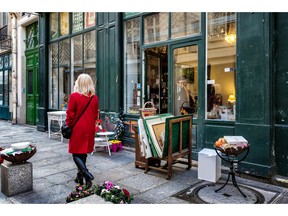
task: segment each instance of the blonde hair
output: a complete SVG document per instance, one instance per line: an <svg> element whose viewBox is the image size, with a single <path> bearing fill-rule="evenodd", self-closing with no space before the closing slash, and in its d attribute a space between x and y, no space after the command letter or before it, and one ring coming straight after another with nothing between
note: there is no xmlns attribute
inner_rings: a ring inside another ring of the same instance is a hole
<svg viewBox="0 0 288 216"><path fill-rule="evenodd" d="M93 82L91 76L87 74L80 74L75 82L74 91L75 92L77 92L81 94L88 95L90 93L92 94L90 95L95 95L95 90Z"/></svg>

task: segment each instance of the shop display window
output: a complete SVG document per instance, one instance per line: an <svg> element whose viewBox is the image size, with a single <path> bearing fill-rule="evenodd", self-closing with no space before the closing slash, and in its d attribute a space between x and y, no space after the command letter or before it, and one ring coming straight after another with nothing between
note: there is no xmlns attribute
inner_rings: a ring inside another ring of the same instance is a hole
<svg viewBox="0 0 288 216"><path fill-rule="evenodd" d="M226 13L207 13L207 71L206 94L207 101L206 102L206 119L216 119L221 120L234 121L236 112L235 105L237 100L236 95L236 81L235 77L236 69L236 13Z"/></svg>
<svg viewBox="0 0 288 216"><path fill-rule="evenodd" d="M140 103L141 99L140 68L140 24L139 17L125 22L125 83L126 83L125 87L126 89L124 99L125 97L124 107L126 113L133 114L139 114Z"/></svg>
<svg viewBox="0 0 288 216"><path fill-rule="evenodd" d="M193 45L191 46L183 47L174 49L173 53L174 61L174 81L175 79L174 88L174 111L175 115L193 114L193 118L197 118L198 102L198 45Z"/></svg>

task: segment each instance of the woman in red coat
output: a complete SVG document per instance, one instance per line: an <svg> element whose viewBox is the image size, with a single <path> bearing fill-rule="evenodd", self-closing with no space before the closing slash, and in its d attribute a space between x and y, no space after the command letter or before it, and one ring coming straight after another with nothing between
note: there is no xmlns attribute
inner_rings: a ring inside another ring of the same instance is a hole
<svg viewBox="0 0 288 216"><path fill-rule="evenodd" d="M96 120L98 117L98 98L95 94L95 89L91 77L87 74L80 74L75 83L74 92L70 96L66 113L66 125L71 127L76 119L80 116L82 112L91 99L91 101L87 108L79 119L76 123L73 128L73 132L69 141L68 152L73 155L73 159L78 169L77 178L76 176L75 182L83 185L83 178L85 179L85 183L88 190L92 185L93 175L89 172L86 166L86 160L87 154L93 152L94 146L95 124Z"/></svg>

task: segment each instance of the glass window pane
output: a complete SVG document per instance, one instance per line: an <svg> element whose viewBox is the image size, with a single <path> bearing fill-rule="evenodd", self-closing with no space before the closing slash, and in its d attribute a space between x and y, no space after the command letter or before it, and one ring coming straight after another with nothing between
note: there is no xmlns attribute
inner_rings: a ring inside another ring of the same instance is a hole
<svg viewBox="0 0 288 216"><path fill-rule="evenodd" d="M70 41L71 40L68 39L61 41L59 43L59 95L59 101L62 110L66 110L67 108L67 104L69 96L71 92L71 81L70 62Z"/></svg>
<svg viewBox="0 0 288 216"><path fill-rule="evenodd" d="M63 12L59 14L60 16L60 36L67 35L69 32L69 13L67 12Z"/></svg>
<svg viewBox="0 0 288 216"><path fill-rule="evenodd" d="M159 41L163 41L168 39L168 13L156 13L158 14L153 14L145 17L144 20L144 40L145 44Z"/></svg>
<svg viewBox="0 0 288 216"><path fill-rule="evenodd" d="M84 72L90 75L92 79L94 84L96 84L96 39L95 30L84 34Z"/></svg>
<svg viewBox="0 0 288 216"><path fill-rule="evenodd" d="M95 26L95 19L96 15L95 17L95 12L85 12L85 29L90 27Z"/></svg>
<svg viewBox="0 0 288 216"><path fill-rule="evenodd" d="M207 71L207 117L208 119L235 120L236 86L235 80L236 56L236 13L224 13L208 13L208 36Z"/></svg>
<svg viewBox="0 0 288 216"><path fill-rule="evenodd" d="M140 24L139 17L135 19L131 20L125 22L125 48L124 46L125 52L125 80L126 82L125 87L126 89L124 97L125 98L124 107L124 112L132 114L139 114L141 89L140 80Z"/></svg>
<svg viewBox="0 0 288 216"><path fill-rule="evenodd" d="M198 94L198 48L197 44L192 46L178 48L173 50L174 64L174 78L175 82L174 87L175 85L174 92L174 115L188 114L186 113L192 114L195 119L197 116Z"/></svg>
<svg viewBox="0 0 288 216"><path fill-rule="evenodd" d="M5 55L4 60L4 68L8 68L9 64L9 62L8 55Z"/></svg>
<svg viewBox="0 0 288 216"><path fill-rule="evenodd" d="M79 35L72 38L72 47L71 49L72 53L72 57L71 66L74 76L73 83L75 82L78 76L82 73L83 73L82 56L83 56L82 43L82 35Z"/></svg>
<svg viewBox="0 0 288 216"><path fill-rule="evenodd" d="M73 33L76 32L83 30L83 13L81 12L74 12L76 13L72 13L72 31Z"/></svg>
<svg viewBox="0 0 288 216"><path fill-rule="evenodd" d="M175 13L171 13L171 37L174 38L191 35L200 33L201 31L200 27L201 21L201 13L199 12L190 13L184 12L173 12Z"/></svg>
<svg viewBox="0 0 288 216"><path fill-rule="evenodd" d="M4 58L0 57L0 69L3 69L3 59Z"/></svg>
<svg viewBox="0 0 288 216"><path fill-rule="evenodd" d="M26 27L26 49L32 49L37 47L38 45L38 22L34 23Z"/></svg>
<svg viewBox="0 0 288 216"><path fill-rule="evenodd" d="M4 79L3 75L3 71L0 71L0 105L3 105L3 79Z"/></svg>
<svg viewBox="0 0 288 216"><path fill-rule="evenodd" d="M56 43L54 43L49 46L50 57L49 55L50 62L49 73L50 80L49 78L49 108L52 109L58 109L58 67L58 44Z"/></svg>
<svg viewBox="0 0 288 216"><path fill-rule="evenodd" d="M4 105L8 106L9 104L8 105L9 100L8 102L9 95L9 91L8 86L9 88L8 83L9 79L8 78L8 71L7 69L4 73Z"/></svg>
<svg viewBox="0 0 288 216"><path fill-rule="evenodd" d="M59 37L58 32L58 13L50 13L50 39L54 39Z"/></svg>

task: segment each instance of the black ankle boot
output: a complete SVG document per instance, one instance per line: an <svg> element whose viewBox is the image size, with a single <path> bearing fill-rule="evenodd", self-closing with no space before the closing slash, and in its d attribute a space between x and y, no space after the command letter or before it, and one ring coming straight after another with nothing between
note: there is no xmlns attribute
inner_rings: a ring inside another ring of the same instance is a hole
<svg viewBox="0 0 288 216"><path fill-rule="evenodd" d="M73 154L73 159L81 174L85 179L85 182L87 189L91 187L92 185L92 181L94 178L94 177L88 170L82 160L81 157L74 155Z"/></svg>
<svg viewBox="0 0 288 216"><path fill-rule="evenodd" d="M79 184L82 185L84 184L83 180L83 176L80 172L80 170L77 174L77 176L74 180L74 182Z"/></svg>
<svg viewBox="0 0 288 216"><path fill-rule="evenodd" d="M92 186L92 181L94 178L94 176L89 172L87 168L86 169L83 173L83 175L85 179L86 188L88 189L89 188Z"/></svg>

